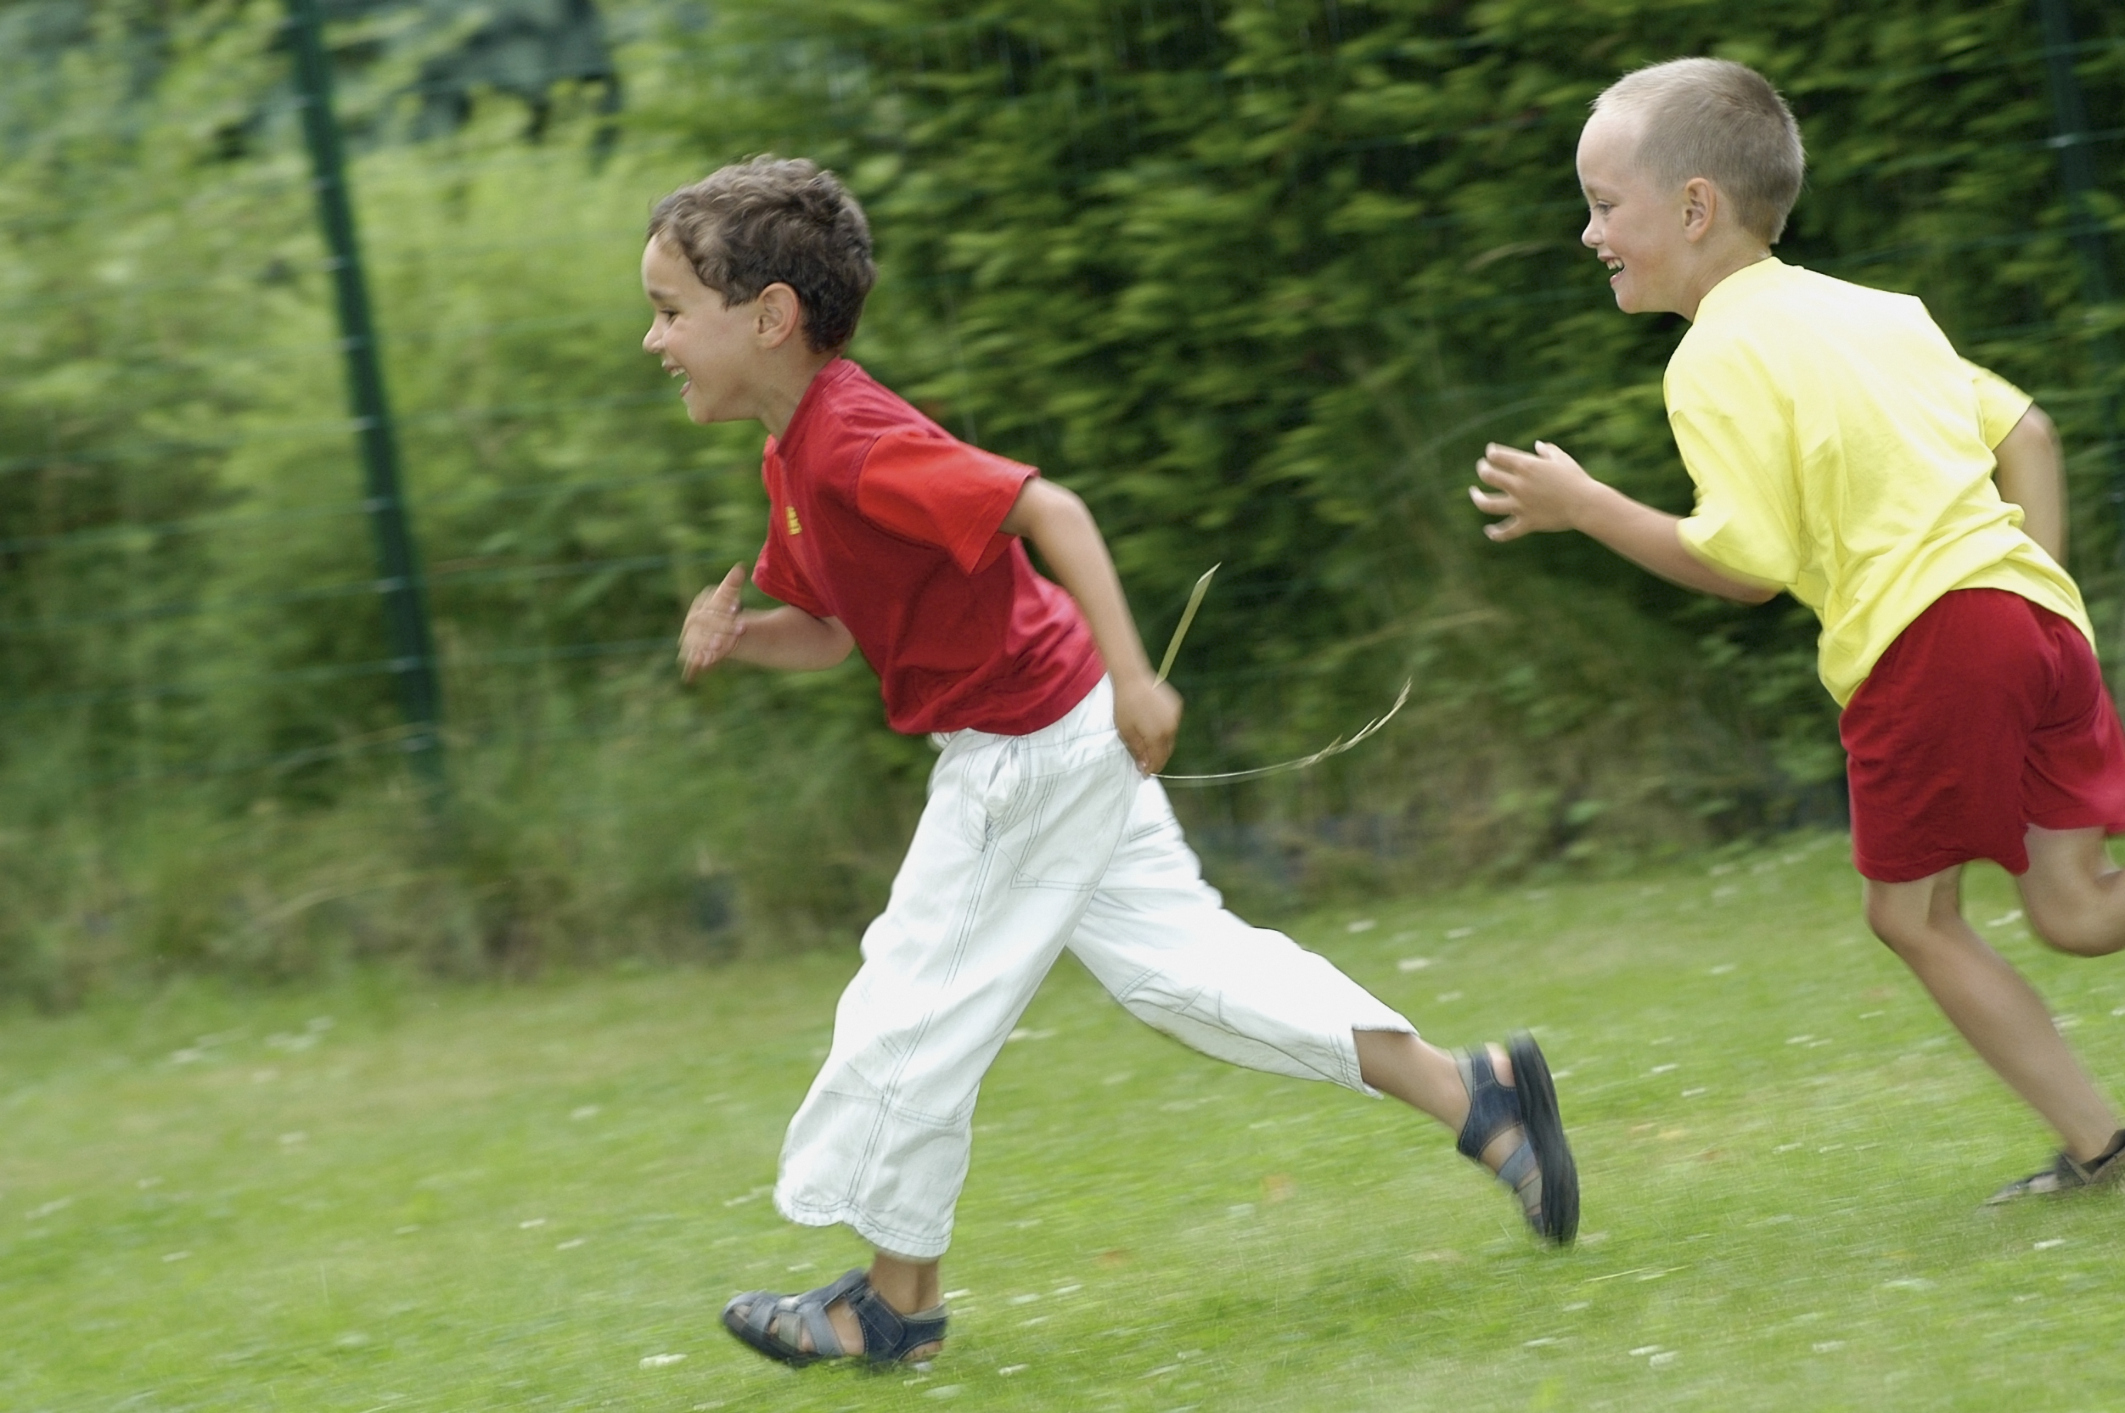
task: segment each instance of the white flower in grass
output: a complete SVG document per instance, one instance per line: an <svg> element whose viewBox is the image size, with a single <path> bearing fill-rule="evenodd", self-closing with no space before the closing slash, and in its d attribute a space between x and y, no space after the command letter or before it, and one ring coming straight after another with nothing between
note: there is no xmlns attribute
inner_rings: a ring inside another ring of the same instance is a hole
<svg viewBox="0 0 2125 1413"><path fill-rule="evenodd" d="M653 1369L667 1367L684 1361L687 1356L683 1353L674 1352L655 1354L643 1357L639 1362L639 1367L643 1369Z"/></svg>

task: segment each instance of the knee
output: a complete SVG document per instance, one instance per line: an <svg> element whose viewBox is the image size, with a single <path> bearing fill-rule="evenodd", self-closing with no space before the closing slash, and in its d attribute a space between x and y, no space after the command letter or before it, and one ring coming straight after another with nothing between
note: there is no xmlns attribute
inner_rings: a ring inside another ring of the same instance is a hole
<svg viewBox="0 0 2125 1413"><path fill-rule="evenodd" d="M2096 906L2076 906L2058 899L2027 898L2025 902L2031 931L2041 941L2056 950L2077 956L2095 956L2111 954L2125 947L2125 933Z"/></svg>
<svg viewBox="0 0 2125 1413"><path fill-rule="evenodd" d="M1915 918L1906 910L1898 910L1869 899L1865 912L1867 924L1877 939L1900 957L1908 961L1925 952L1934 939L1923 918Z"/></svg>

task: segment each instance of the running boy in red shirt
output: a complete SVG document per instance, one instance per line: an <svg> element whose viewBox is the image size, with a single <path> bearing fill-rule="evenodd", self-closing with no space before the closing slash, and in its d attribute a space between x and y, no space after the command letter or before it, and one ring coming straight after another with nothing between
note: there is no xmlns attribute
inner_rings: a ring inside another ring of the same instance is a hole
<svg viewBox="0 0 2125 1413"><path fill-rule="evenodd" d="M742 564L694 602L681 633L680 658L688 679L726 658L794 671L829 668L857 647L878 673L890 725L940 739L928 802L884 913L865 931L862 966L838 1004L831 1052L789 1129L774 1197L785 1216L808 1225L848 1224L877 1249L872 1266L802 1295L748 1292L725 1307L724 1324L754 1350L792 1365L851 1356L881 1364L927 1359L946 1332L938 1269L967 1167L972 1113L981 1079L1059 951L1068 946L1132 1014L1209 1055L1264 1070L1391 1094L1457 1130L1459 1150L1498 1172L1539 1236L1568 1243L1577 1225L1577 1180L1546 1065L1530 1036L1456 1056L1421 1042L1409 1022L1290 938L1240 922L1203 881L1155 777L1171 750L1182 703L1151 671L1099 531L1080 499L1023 466L956 441L842 356L874 278L867 222L840 183L808 162L754 159L675 192L654 209L641 272L656 317L643 344L676 377L692 421L759 420L767 429L768 536L752 577L784 607L741 611ZM1033 571L1023 540L1036 544L1060 585Z"/></svg>
<svg viewBox="0 0 2125 1413"><path fill-rule="evenodd" d="M2125 1132L2056 1029L2040 997L1962 918L1959 883L1964 862L1990 858L2016 876L2033 930L2056 949L2092 956L2125 947L2125 879L2105 852L2105 835L2125 832L2125 738L2095 661L2088 617L2064 563L2065 518L2059 447L2050 422L2026 395L1958 356L1919 301L1787 267L1770 254L1803 181L1804 155L1796 121L1768 82L1742 65L1697 57L1637 70L1600 95L1578 146L1578 172L1591 214L1581 240L1609 266L1617 305L1626 312L1677 312L1693 322L1669 363L1664 387L1672 430L1698 494L1693 515L1667 516L1595 481L1556 446L1490 447L1471 493L1501 543L1535 531L1578 529L1673 583L1750 603L1787 590L1821 617L1820 676L1843 708L1855 856L1870 927L1914 972L1977 1053L2057 1131L2064 1144L2052 1167L2000 1189L1992 1201L2125 1179Z"/></svg>

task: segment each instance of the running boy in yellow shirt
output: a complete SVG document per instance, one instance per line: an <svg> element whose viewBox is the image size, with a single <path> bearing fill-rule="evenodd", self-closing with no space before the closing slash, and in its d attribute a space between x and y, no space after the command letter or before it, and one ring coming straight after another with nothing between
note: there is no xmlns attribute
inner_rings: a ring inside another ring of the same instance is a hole
<svg viewBox="0 0 2125 1413"><path fill-rule="evenodd" d="M2125 948L2125 879L2105 851L2105 835L2125 832L2125 737L2097 667L2083 600L2067 572L2060 450L2051 423L2024 393L1960 358L1918 300L1815 275L1770 255L1803 180L1799 127L1772 85L1744 65L1694 57L1631 72L1598 97L1577 149L1578 174L1591 213L1581 240L1602 258L1622 311L1680 313L1692 323L1668 365L1664 390L1674 436L1697 491L1694 513L1678 520L1594 480L1556 446L1489 447L1471 495L1500 543L1534 531L1578 530L1675 584L1750 603L1788 591L1820 616L1819 674L1843 709L1855 855L1869 927L1910 967L1979 1056L2057 1131L2064 1145L2052 1167L2000 1189L1992 1201L2125 1181L2125 1131L2055 1028L2039 995L1960 915L1961 865L1990 858L2015 875L2033 931L2060 951L2097 956Z"/></svg>

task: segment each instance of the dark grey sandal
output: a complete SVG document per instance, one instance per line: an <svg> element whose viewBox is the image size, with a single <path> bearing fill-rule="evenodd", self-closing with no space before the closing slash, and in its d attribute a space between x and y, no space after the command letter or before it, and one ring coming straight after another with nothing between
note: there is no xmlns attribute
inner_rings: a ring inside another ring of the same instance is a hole
<svg viewBox="0 0 2125 1413"><path fill-rule="evenodd" d="M1541 1238L1561 1246L1573 1242L1579 1219L1579 1192L1576 1166L1564 1132L1548 1065L1531 1034L1516 1031L1507 1046L1515 1081L1510 1087L1499 1082L1486 1046L1456 1053L1456 1061L1470 1098L1470 1109L1457 1140L1457 1151L1481 1164L1484 1150L1500 1133L1518 1126L1523 1138L1495 1172L1497 1179L1517 1196L1529 1226Z"/></svg>
<svg viewBox="0 0 2125 1413"><path fill-rule="evenodd" d="M943 1341L948 1317L944 1306L910 1315L899 1314L872 1288L864 1271L852 1270L828 1285L793 1296L757 1290L734 1297L721 1312L724 1325L737 1339L767 1357L798 1368L826 1360L860 1358L874 1367L923 1365L909 1357L914 1350ZM852 1351L844 1347L826 1312L836 1301L844 1301L857 1320L863 1336L863 1348ZM811 1349L805 1349L796 1341L799 1329L810 1334Z"/></svg>
<svg viewBox="0 0 2125 1413"><path fill-rule="evenodd" d="M2113 1185L2125 1182L2125 1129L2116 1133L2103 1153L2084 1164L2063 1150L2058 1153L2051 1167L2009 1184L1986 1199L1986 1205L1996 1205L2031 1196L2051 1195L2082 1189Z"/></svg>

